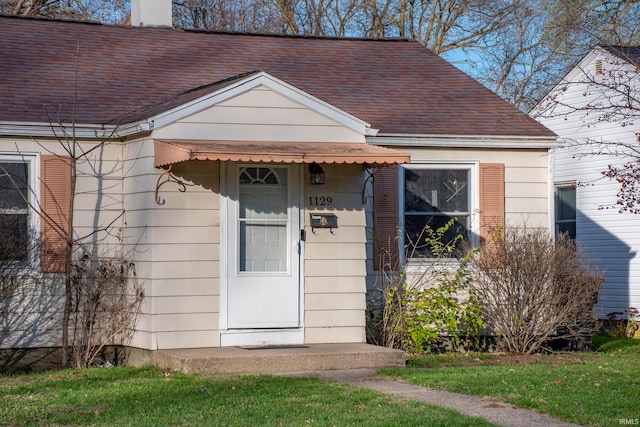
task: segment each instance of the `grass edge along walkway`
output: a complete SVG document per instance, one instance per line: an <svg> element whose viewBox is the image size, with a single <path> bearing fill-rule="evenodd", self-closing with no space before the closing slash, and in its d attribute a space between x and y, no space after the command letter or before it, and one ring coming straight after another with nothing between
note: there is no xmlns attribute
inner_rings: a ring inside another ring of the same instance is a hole
<svg viewBox="0 0 640 427"><path fill-rule="evenodd" d="M399 397L449 409L471 417L481 418L497 425L509 427L519 427L523 426L534 427L547 427L552 425L556 427L578 427L579 425L562 421L545 414L528 409L518 408L512 405L505 404L498 400L454 393L442 390L437 390L396 381L376 379L350 382L351 384L372 389L387 394L392 394Z"/></svg>
<svg viewBox="0 0 640 427"><path fill-rule="evenodd" d="M522 408L529 408L566 421L584 425L605 426L617 426L626 423L636 423L640 416L640 340L631 340L594 337L595 352L563 353L541 356L520 357L512 355L506 355L471 357L462 355L441 357L436 355L413 358L410 364L429 367L423 368L390 369L380 371L379 375L387 375L419 386L483 397L487 396L502 402ZM443 360L443 364L438 364L437 359Z"/></svg>
<svg viewBox="0 0 640 427"><path fill-rule="evenodd" d="M167 373L155 368L116 368L56 371L17 376L0 376L0 424L27 426L61 425L132 426L188 426L197 425L236 426L259 425L288 426L314 425L319 426L377 425L430 426L491 426L485 420L469 417L444 408L422 404L351 385L331 383L314 378L255 376L218 377L195 374Z"/></svg>

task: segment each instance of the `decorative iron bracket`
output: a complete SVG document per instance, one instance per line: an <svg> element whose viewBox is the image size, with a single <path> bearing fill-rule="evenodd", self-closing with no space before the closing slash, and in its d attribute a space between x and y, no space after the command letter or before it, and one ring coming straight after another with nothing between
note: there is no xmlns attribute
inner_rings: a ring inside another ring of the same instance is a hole
<svg viewBox="0 0 640 427"><path fill-rule="evenodd" d="M363 205L366 205L367 201L366 192L369 181L374 182L375 180L375 176L378 172L380 168L368 164L364 164L363 169L366 175L367 175L363 183L361 194L361 200Z"/></svg>
<svg viewBox="0 0 640 427"><path fill-rule="evenodd" d="M170 183L174 183L178 185L178 191L182 192L186 192L187 186L194 186L194 184L187 183L182 180L171 173L171 169L172 165L169 165L166 169L162 168L162 172L158 178L155 190L155 200L158 205L164 205L166 201L162 198L159 195L160 188L165 184Z"/></svg>

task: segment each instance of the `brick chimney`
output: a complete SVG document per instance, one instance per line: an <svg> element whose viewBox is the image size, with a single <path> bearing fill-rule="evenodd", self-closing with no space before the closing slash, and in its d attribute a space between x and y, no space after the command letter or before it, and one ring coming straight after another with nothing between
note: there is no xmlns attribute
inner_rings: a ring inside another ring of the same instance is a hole
<svg viewBox="0 0 640 427"><path fill-rule="evenodd" d="M172 0L131 0L131 26L156 27L172 27Z"/></svg>

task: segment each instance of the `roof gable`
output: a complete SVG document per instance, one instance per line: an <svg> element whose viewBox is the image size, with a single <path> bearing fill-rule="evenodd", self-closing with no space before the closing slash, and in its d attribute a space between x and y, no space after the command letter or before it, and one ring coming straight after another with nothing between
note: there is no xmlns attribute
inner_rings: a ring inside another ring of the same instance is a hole
<svg viewBox="0 0 640 427"><path fill-rule="evenodd" d="M613 87L617 85L623 86L622 91L626 90L627 84L633 81L638 81L640 60L640 48L632 46L623 46L602 45L594 47L581 58L559 81L528 113L533 117L551 117L559 114L560 110L579 109L590 103L593 111L601 110L619 91ZM579 91L580 96L576 97L571 93Z"/></svg>
<svg viewBox="0 0 640 427"><path fill-rule="evenodd" d="M371 128L369 124L340 109L335 107L264 72L254 72L229 81L225 85L217 84L212 85L216 90L168 110L147 118L152 121L154 130L160 129L182 119L202 112L210 108L246 94L256 88L262 87L270 89L285 98L290 104L285 106L291 108L307 108L362 135L374 135L377 131Z"/></svg>
<svg viewBox="0 0 640 427"><path fill-rule="evenodd" d="M400 39L345 39L221 33L93 24L0 16L0 77L0 93L4 94L0 108L0 122L72 122L90 124L115 124L130 123L136 114L158 108L171 99L190 98L192 88L202 88L214 82L223 82L253 70L260 70L380 130L381 134L527 135L553 137L550 131L414 40Z"/></svg>

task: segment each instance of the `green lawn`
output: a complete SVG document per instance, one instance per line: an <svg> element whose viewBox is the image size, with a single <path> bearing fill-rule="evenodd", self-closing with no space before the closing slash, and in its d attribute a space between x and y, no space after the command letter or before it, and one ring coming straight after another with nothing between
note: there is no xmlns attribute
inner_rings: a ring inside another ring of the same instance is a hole
<svg viewBox="0 0 640 427"><path fill-rule="evenodd" d="M173 373L167 376L160 370L149 368L119 368L58 371L18 376L0 377L0 425L42 425L169 426L347 426L490 426L491 424L444 409L390 397L370 390L323 382L315 379L260 376L231 377L221 378Z"/></svg>
<svg viewBox="0 0 640 427"><path fill-rule="evenodd" d="M570 353L527 357L474 355L468 356L454 355L417 357L410 360L411 367L404 369L383 370L381 374L394 376L418 385L475 395L500 397L505 401L524 408L532 408L562 419L580 424L599 426L613 426L637 424L640 417L640 340L609 339L597 337L594 341L596 351L587 353Z"/></svg>

